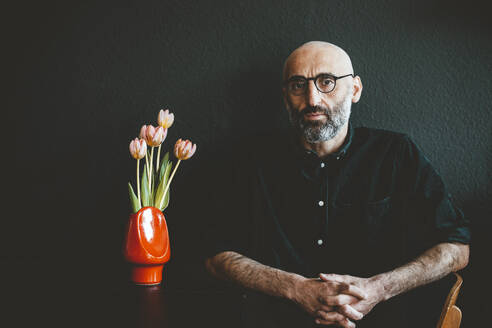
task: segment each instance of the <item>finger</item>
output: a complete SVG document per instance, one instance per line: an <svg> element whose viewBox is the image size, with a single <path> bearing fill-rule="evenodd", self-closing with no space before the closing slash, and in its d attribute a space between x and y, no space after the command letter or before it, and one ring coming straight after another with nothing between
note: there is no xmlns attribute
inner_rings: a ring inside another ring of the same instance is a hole
<svg viewBox="0 0 492 328"><path fill-rule="evenodd" d="M352 306L348 305L343 305L339 307L338 308L338 312L345 316L346 317L353 320L360 320L363 318L363 314L360 312L354 309Z"/></svg>
<svg viewBox="0 0 492 328"><path fill-rule="evenodd" d="M348 319L346 318L345 318L340 322L341 321L337 322L340 323L338 324L345 328L355 328L356 326L356 324Z"/></svg>
<svg viewBox="0 0 492 328"><path fill-rule="evenodd" d="M326 321L321 319L316 318L318 319L315 319L315 323L318 325L325 325L329 326L334 325L339 323L331 321Z"/></svg>
<svg viewBox="0 0 492 328"><path fill-rule="evenodd" d="M323 305L319 306L319 308L320 311L328 312L332 312L337 310L337 308L333 306L329 306Z"/></svg>
<svg viewBox="0 0 492 328"><path fill-rule="evenodd" d="M336 322L340 322L344 320L345 318L346 317L342 314L338 312L334 311L329 312L321 311L317 311L316 313L316 317L319 319L326 321Z"/></svg>
<svg viewBox="0 0 492 328"><path fill-rule="evenodd" d="M355 323L354 323L346 318L345 318L340 321L335 321L337 322L327 320L319 319L321 318L316 318L315 321L316 324L321 325L326 325L328 326L333 325L337 325L337 327L350 328L354 328L356 327Z"/></svg>
<svg viewBox="0 0 492 328"><path fill-rule="evenodd" d="M320 273L319 276L321 280L328 281L345 282L347 282L343 275L333 274Z"/></svg>
<svg viewBox="0 0 492 328"><path fill-rule="evenodd" d="M323 303L329 306L339 306L347 304L351 304L356 302L360 300L359 299L353 296L345 294L338 294L340 295L332 296L328 296L324 297Z"/></svg>
<svg viewBox="0 0 492 328"><path fill-rule="evenodd" d="M360 299L367 299L368 297L367 293L362 289L354 285L346 284L342 284L339 289L340 293L351 295L356 297Z"/></svg>

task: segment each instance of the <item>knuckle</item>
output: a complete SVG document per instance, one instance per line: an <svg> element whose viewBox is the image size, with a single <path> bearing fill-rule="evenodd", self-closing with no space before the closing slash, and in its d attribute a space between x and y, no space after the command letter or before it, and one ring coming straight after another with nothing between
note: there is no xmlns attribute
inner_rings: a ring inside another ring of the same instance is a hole
<svg viewBox="0 0 492 328"><path fill-rule="evenodd" d="M339 307L344 313L347 313L349 310L349 306L346 304L342 305Z"/></svg>
<svg viewBox="0 0 492 328"><path fill-rule="evenodd" d="M328 306L324 305L322 307L321 305L320 311L328 312L332 312L336 310L336 307L332 306Z"/></svg>
<svg viewBox="0 0 492 328"><path fill-rule="evenodd" d="M347 318L345 317L341 320L343 320L343 324L344 323L349 327L353 326L352 325L356 326Z"/></svg>
<svg viewBox="0 0 492 328"><path fill-rule="evenodd" d="M341 325L341 326L345 328L349 328L351 327L350 325L350 321L344 317L345 318L343 318L339 320L336 321Z"/></svg>
<svg viewBox="0 0 492 328"><path fill-rule="evenodd" d="M344 315L343 315L337 312L334 313L336 313L334 319L334 320L338 322L342 322L347 319L346 318Z"/></svg>
<svg viewBox="0 0 492 328"><path fill-rule="evenodd" d="M339 296L334 297L332 304L336 306L341 306L343 303L343 299L341 295L337 295Z"/></svg>

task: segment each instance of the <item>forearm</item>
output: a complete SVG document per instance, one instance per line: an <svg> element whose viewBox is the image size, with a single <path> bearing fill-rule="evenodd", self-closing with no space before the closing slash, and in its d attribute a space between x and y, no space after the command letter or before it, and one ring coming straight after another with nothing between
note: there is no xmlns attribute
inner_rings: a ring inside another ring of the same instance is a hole
<svg viewBox="0 0 492 328"><path fill-rule="evenodd" d="M453 243L441 243L431 248L412 261L391 271L377 275L371 278L381 286L384 301L385 300L415 288L432 282L440 279L452 272L457 271L465 267L468 263L469 251L468 245Z"/></svg>
<svg viewBox="0 0 492 328"><path fill-rule="evenodd" d="M303 278L302 276L284 271L264 265L256 261L235 252L227 251L218 254L211 258L207 259L206 264L207 269L213 276L233 282L243 287L265 293L269 295L290 299L294 296L296 282Z"/></svg>

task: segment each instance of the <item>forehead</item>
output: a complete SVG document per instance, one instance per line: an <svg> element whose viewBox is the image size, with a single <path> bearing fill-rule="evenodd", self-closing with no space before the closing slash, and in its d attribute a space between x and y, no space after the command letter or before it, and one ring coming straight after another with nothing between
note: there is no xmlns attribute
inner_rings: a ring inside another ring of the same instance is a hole
<svg viewBox="0 0 492 328"><path fill-rule="evenodd" d="M323 47L321 48L314 48L298 49L291 54L286 61L284 69L284 79L286 80L293 76L300 75L298 76L313 77L321 73L326 73L334 75L340 75L352 73L352 71L350 60L347 55L335 48Z"/></svg>

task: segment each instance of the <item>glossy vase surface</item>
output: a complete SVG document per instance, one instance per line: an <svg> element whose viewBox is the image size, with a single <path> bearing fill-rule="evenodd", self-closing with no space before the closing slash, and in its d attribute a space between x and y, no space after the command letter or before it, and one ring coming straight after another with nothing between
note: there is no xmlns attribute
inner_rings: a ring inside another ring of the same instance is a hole
<svg viewBox="0 0 492 328"><path fill-rule="evenodd" d="M155 285L162 282L162 272L163 266L170 258L170 247L168 230L165 218L162 212L158 209L154 207L145 207L140 209L137 213L131 214L127 226L123 252L126 259L132 266L131 278L134 283L144 285Z"/></svg>

